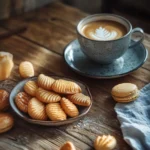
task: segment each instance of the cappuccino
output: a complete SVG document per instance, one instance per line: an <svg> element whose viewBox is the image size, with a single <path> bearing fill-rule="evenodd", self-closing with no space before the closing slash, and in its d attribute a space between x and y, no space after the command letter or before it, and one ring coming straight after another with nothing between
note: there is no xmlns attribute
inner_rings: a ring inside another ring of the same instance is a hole
<svg viewBox="0 0 150 150"><path fill-rule="evenodd" d="M98 20L100 21L95 21L88 23L82 27L80 31L82 35L88 38L93 40L106 41L118 39L124 36L127 32L127 30L125 26L120 23L114 21L106 20Z"/></svg>

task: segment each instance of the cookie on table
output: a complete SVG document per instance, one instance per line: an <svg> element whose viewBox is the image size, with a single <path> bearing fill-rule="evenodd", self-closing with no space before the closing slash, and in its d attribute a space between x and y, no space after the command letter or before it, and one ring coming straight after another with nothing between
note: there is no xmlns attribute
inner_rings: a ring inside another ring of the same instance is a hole
<svg viewBox="0 0 150 150"><path fill-rule="evenodd" d="M0 113L0 133L2 133L6 132L12 128L14 124L14 119L12 115L8 113Z"/></svg>
<svg viewBox="0 0 150 150"><path fill-rule="evenodd" d="M43 74L41 74L38 76L38 80L36 81L38 81L38 85L42 88L47 90L51 90L52 84L54 83L55 79L52 78Z"/></svg>
<svg viewBox="0 0 150 150"><path fill-rule="evenodd" d="M19 68L19 72L21 76L21 77L26 78L35 76L34 75L34 69L32 63L27 61L24 61L20 63Z"/></svg>
<svg viewBox="0 0 150 150"><path fill-rule="evenodd" d="M38 88L38 86L36 82L34 81L29 81L25 83L24 88L25 92L32 96L35 96L36 95L36 91Z"/></svg>
<svg viewBox="0 0 150 150"><path fill-rule="evenodd" d="M138 88L135 84L129 83L121 83L123 84L119 84L113 87L111 93L114 100L118 102L124 102L122 103L130 102L136 100L139 96L139 92Z"/></svg>
<svg viewBox="0 0 150 150"><path fill-rule="evenodd" d="M114 139L116 138L110 135L101 135L103 136L98 136L95 141L94 146L95 150L112 150L116 147L117 143L116 139Z"/></svg>
<svg viewBox="0 0 150 150"><path fill-rule="evenodd" d="M90 97L85 95L82 93L76 93L78 94L68 95L67 97L69 100L75 104L82 106L90 106L91 102L91 101Z"/></svg>
<svg viewBox="0 0 150 150"><path fill-rule="evenodd" d="M0 111L2 111L6 110L9 106L9 94L6 90L0 89Z"/></svg>
<svg viewBox="0 0 150 150"><path fill-rule="evenodd" d="M29 112L28 111L28 104L31 98L29 95L24 92L21 92L17 94L15 98L15 102L19 110L20 110L25 113Z"/></svg>
<svg viewBox="0 0 150 150"><path fill-rule="evenodd" d="M61 150L76 150L76 149L73 143L69 141L68 141L65 143L64 144L60 149Z"/></svg>
<svg viewBox="0 0 150 150"><path fill-rule="evenodd" d="M52 88L52 90L58 93L65 94L71 94L80 93L81 92L81 88L78 84L74 82L61 79L57 80L53 83Z"/></svg>
<svg viewBox="0 0 150 150"><path fill-rule="evenodd" d="M71 101L66 98L62 98L60 102L62 108L67 115L71 117L75 117L79 115L79 112L76 106L77 105L74 105Z"/></svg>
<svg viewBox="0 0 150 150"><path fill-rule="evenodd" d="M42 102L47 103L57 102L61 100L61 99L60 95L54 92L45 90L41 88L38 88L36 92L36 96L38 99L39 100Z"/></svg>
<svg viewBox="0 0 150 150"><path fill-rule="evenodd" d="M65 113L61 107L59 103L50 103L48 104L47 104L46 108L46 112L50 120L55 121L60 121L68 119L67 118L66 114Z"/></svg>
<svg viewBox="0 0 150 150"><path fill-rule="evenodd" d="M37 99L35 98L33 98L29 101L28 106L28 113L31 118L38 120L47 120L48 117L47 116L45 108L45 105Z"/></svg>

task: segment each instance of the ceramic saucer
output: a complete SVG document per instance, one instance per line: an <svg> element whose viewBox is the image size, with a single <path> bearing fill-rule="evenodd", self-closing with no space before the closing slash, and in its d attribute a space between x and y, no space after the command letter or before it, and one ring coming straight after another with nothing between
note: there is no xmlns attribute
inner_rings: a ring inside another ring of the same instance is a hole
<svg viewBox="0 0 150 150"><path fill-rule="evenodd" d="M105 79L106 78L115 78L123 76L128 74L136 70L143 65L147 58L148 54L148 52L143 45L144 44L139 44L138 46L131 48L129 48L125 54L114 62L112 64L104 65L99 64L92 61L85 56L81 50L79 45L78 40L75 40L73 41L67 45L64 51L64 58L69 67L75 71L76 72L84 76L90 77L93 78Z"/></svg>

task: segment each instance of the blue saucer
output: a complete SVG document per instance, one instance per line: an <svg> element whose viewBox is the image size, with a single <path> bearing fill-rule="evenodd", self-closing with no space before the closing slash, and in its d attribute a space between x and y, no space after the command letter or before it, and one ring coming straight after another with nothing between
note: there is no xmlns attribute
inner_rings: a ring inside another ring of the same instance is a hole
<svg viewBox="0 0 150 150"><path fill-rule="evenodd" d="M72 69L76 72L84 76L90 77L93 78L105 79L106 78L115 78L119 77L124 76L136 70L143 65L147 58L148 54L148 52L143 45L144 44L139 44L138 46L131 48L129 48L125 54L121 57L111 64L107 65L102 65L94 62L87 58L80 49L80 44L79 46L78 40L75 40L73 41L67 45L64 51L64 56L65 60L68 65Z"/></svg>

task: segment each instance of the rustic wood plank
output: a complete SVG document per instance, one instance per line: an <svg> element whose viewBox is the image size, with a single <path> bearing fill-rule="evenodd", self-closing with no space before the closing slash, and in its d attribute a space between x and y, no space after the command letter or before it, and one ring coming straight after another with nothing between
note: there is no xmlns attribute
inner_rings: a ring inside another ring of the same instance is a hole
<svg viewBox="0 0 150 150"><path fill-rule="evenodd" d="M16 125L12 130L4 134L0 135L0 149L3 148L3 150L6 150L7 147L7 150L36 150L34 149L43 150L51 150L58 149L58 146L57 146L51 142L50 142L46 139L45 139L40 136L39 136L33 132L28 128L26 131L25 128L22 126L18 126Z"/></svg>
<svg viewBox="0 0 150 150"><path fill-rule="evenodd" d="M10 79L14 79L14 82L21 80L18 74L18 66L20 62L24 60L28 60L32 62L35 68L36 74L43 72L48 74L53 73L60 75L65 75L80 79L89 85L94 101L93 106L90 112L81 122L77 122L73 124L59 128L59 132L64 131L63 133L66 137L66 133L89 145L92 147L93 141L98 134L111 134L116 136L119 143L118 148L125 147L125 149L129 149L129 148L122 139L122 136L119 125L120 126L113 108L114 108L115 103L112 99L110 95L111 88L116 84L122 82L122 81L127 82L131 82L137 84L140 88L146 84L140 78L135 80L135 77L129 76L124 77L116 79L108 80L99 80L82 77L76 74L69 69L64 62L63 57L34 44L21 38L16 36L11 37L0 41L0 49L10 52L14 55L15 67L13 71L12 75ZM48 138L49 132L53 132L48 130L38 130L41 131L37 134L41 135L45 132L46 133L45 138ZM31 130L36 132L38 129L35 127L29 127L32 125L27 125ZM148 71L145 76L144 81L148 82L147 78L148 76ZM70 136L68 136L67 138L68 140ZM74 138L71 139L74 141ZM50 141L52 140L50 137ZM58 142L54 140L56 143ZM53 64L60 64L56 65Z"/></svg>
<svg viewBox="0 0 150 150"><path fill-rule="evenodd" d="M1 25L6 28L10 30L11 28L11 30L22 25L26 25L28 28L26 31L20 34L18 34L22 37L50 50L62 55L63 54L63 50L64 48L68 43L76 38L76 26L79 20L87 15L87 14L84 13L74 8L72 11L72 7L67 6L62 4L58 2L59 3L52 3L52 4L31 13L27 13L22 16L14 17L8 20L1 22ZM150 37L147 33L145 36L144 44L149 51L149 56L146 62L143 66L144 69L150 70L150 39L149 41ZM61 14L63 11L63 19ZM67 12L71 11L71 14Z"/></svg>
<svg viewBox="0 0 150 150"><path fill-rule="evenodd" d="M64 131L60 129L58 128L60 127L54 128L56 127L48 127L33 125L20 122L19 121L18 126L21 126L25 128L29 128L34 134L36 134L42 138L40 139L44 139L50 142L59 147L65 143L67 141L72 141L75 145L77 149L78 150L84 150L82 149L91 150L93 146L94 145L90 146L89 144L82 142L84 141L79 140L68 134ZM40 132L37 132L38 131Z"/></svg>
<svg viewBox="0 0 150 150"><path fill-rule="evenodd" d="M24 16L16 17L13 18L0 23L2 25L3 23L3 27L6 27L10 29L15 29L13 28L19 27L25 24L28 28L25 33L19 34L23 37L40 44L41 45L52 50L62 54L63 53L62 49L66 46L66 43L68 43L74 39L76 38L76 30L75 32L77 22L82 18L86 16L85 14L76 9L74 9L68 6L66 6L60 3L53 3L48 6L43 8L42 8L35 12L26 13ZM63 13L63 18L62 15L62 11ZM71 13L68 12L72 11L71 12ZM57 45L56 43L57 40Z"/></svg>
<svg viewBox="0 0 150 150"><path fill-rule="evenodd" d="M143 42L145 47L147 48L148 52L148 58L146 62L143 66L143 68L147 68L145 69L150 70L150 35L149 34L145 34L145 40Z"/></svg>
<svg viewBox="0 0 150 150"><path fill-rule="evenodd" d="M112 134L117 138L118 144L117 150L122 149L127 150L131 149L123 140L122 134L120 129L120 125L117 119L116 115L114 111L115 102L111 98L110 92L113 86L119 83L124 82L131 82L137 84L139 88L141 88L150 81L149 74L149 62L144 64L143 68L139 69L130 75L121 78L108 80L99 80L86 78L76 74L66 65L62 56L63 49L66 44L73 39L76 38L75 28L78 21L83 17L87 15L77 10L59 3L53 3L53 4L36 11L37 12L28 13L23 16L15 17L1 23L5 28L10 30L25 25L29 28L26 32L19 34L19 36L13 36L3 40L0 40L0 49L6 51L11 52L14 56L15 66L13 70L12 75L9 80L0 83L0 88L4 87L10 91L12 86L16 84L18 81L22 80L18 74L18 66L20 62L24 60L28 60L32 62L34 66L36 74L37 75L40 73L63 75L73 77L80 80L84 81L90 88L94 101L93 106L91 110L87 116L80 121L72 124L56 128L43 127L29 124L23 121L16 117L17 123L14 129L7 133L2 135L2 143L0 143L0 148L7 149L11 147L6 143L10 142L17 149L15 141L9 139L10 132L14 132L15 136L18 139L17 133L25 129L29 129L29 132L27 132L27 139L32 141L27 148L20 140L19 142L19 146L25 146L21 149L29 148L30 149L38 149L38 145L42 149L48 149L47 145L49 144L54 148L52 149L57 149L61 144L67 140L70 140L74 142L78 149L92 149L94 140L97 135L106 134ZM149 44L149 39L147 34L146 39L144 44L150 49ZM43 142L38 141L37 145L31 145L34 139L39 139ZM31 132L34 136L32 139L30 136ZM44 144L44 148L40 146ZM0 32L3 32L2 28ZM49 49L50 51L46 50Z"/></svg>
<svg viewBox="0 0 150 150"><path fill-rule="evenodd" d="M98 85L104 89L108 89L110 87L111 88L107 91L109 92L113 85L122 81L123 80L130 82L133 80L133 83L137 82L136 80L131 77L130 79L129 77L130 75L121 78L115 79L111 79L111 83L110 80L103 80L91 79L83 77L77 74L70 70L70 69L66 64L64 61L63 57L49 51L48 51L45 49L25 40L15 36L12 37L7 39L5 39L0 41L0 49L6 51L10 52L14 54L14 58L16 66L14 67L13 80L16 76L18 80L19 79L20 79L17 73L18 69L18 66L21 61L27 60L31 61L34 65L36 74L43 73L49 73L51 72L56 73L59 75L66 75L79 78L79 79L91 84L94 83L96 87ZM147 75L149 74L148 70L147 72L145 71L143 75L144 76L145 74L145 77L140 78L138 79L147 83L149 82L149 77L147 80ZM136 71L135 70L134 76L138 75L140 73L137 73L144 69L140 69ZM59 64L57 66L53 65L55 64ZM139 83L141 84L140 80ZM32 51L32 53L29 52Z"/></svg>

